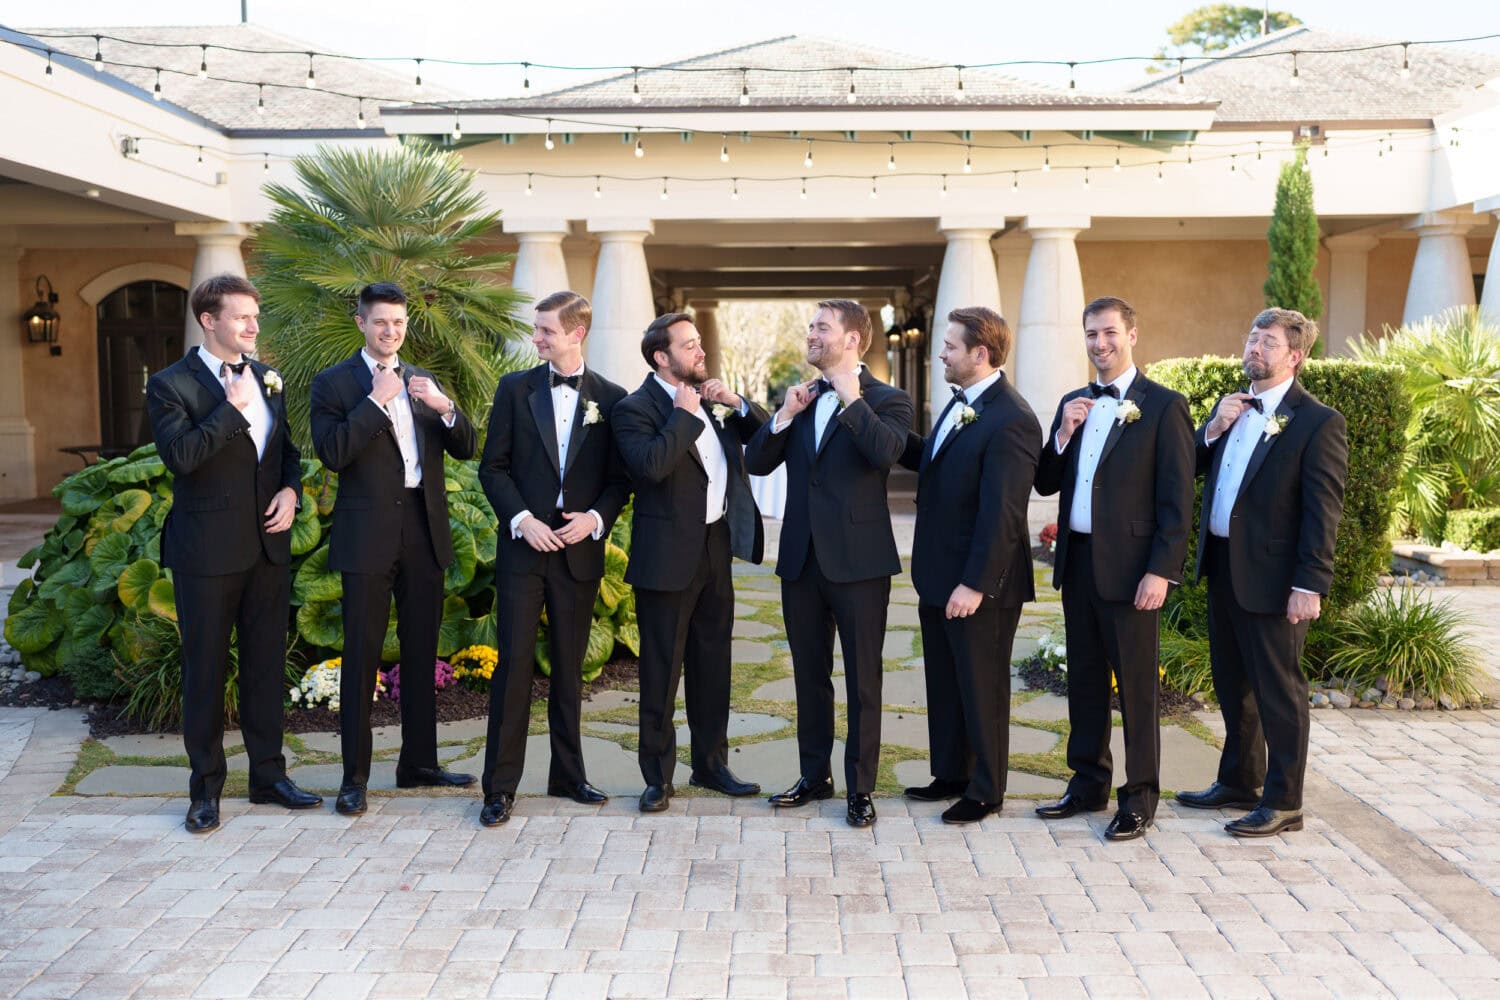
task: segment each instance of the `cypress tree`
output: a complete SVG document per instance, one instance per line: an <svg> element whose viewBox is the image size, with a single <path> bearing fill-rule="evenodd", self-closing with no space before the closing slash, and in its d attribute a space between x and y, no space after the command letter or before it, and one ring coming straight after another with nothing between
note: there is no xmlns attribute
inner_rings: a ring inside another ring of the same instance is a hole
<svg viewBox="0 0 1500 1000"><path fill-rule="evenodd" d="M1306 146L1299 147L1294 161L1282 165L1277 184L1275 205L1268 233L1269 246L1268 277L1263 286L1266 306L1294 309L1315 320L1323 309L1322 295L1314 274L1319 242L1318 221L1314 210L1312 181L1306 162ZM1321 353L1321 337L1313 353Z"/></svg>

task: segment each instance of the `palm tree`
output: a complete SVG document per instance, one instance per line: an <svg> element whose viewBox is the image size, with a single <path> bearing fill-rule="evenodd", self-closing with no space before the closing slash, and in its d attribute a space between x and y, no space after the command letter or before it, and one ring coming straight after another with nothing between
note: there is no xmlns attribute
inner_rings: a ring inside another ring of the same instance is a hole
<svg viewBox="0 0 1500 1000"><path fill-rule="evenodd" d="M372 281L394 281L408 293L409 326L402 358L432 371L447 393L481 427L499 376L514 366L506 347L525 335L513 312L526 297L500 278L512 262L509 254L478 251L474 244L498 230L498 214L487 210L459 156L414 143L394 150L323 147L293 161L302 191L275 183L265 187L275 211L253 239L250 267L262 295L263 355L283 374L293 435L305 450L309 442L308 390L315 373L351 355L364 342L352 319L359 290Z"/></svg>

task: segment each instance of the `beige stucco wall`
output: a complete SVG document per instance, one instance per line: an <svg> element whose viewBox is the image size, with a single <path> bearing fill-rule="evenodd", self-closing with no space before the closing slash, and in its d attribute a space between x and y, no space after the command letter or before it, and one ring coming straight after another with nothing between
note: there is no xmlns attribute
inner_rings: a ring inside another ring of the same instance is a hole
<svg viewBox="0 0 1500 1000"><path fill-rule="evenodd" d="M1399 327L1401 323L1411 271L1418 243L1414 238L1384 239L1369 252L1365 330L1379 334L1386 326Z"/></svg>
<svg viewBox="0 0 1500 1000"><path fill-rule="evenodd" d="M63 477L82 468L79 458L56 450L61 447L97 443L100 437L96 318L95 310L78 296L81 288L99 275L120 266L153 261L190 270L193 260L193 249L30 249L23 251L18 268L22 300L28 308L34 299L33 283L38 274L46 274L60 298L56 308L60 316L59 357L51 356L46 345L25 344L22 353L27 416L35 431L36 480L38 493L46 496Z"/></svg>

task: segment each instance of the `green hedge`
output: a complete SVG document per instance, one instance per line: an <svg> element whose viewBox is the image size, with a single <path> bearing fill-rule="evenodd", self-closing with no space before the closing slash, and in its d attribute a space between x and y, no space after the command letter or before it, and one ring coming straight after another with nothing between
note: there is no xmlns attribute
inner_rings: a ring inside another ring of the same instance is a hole
<svg viewBox="0 0 1500 1000"><path fill-rule="evenodd" d="M1378 575L1390 565L1389 528L1411 406L1403 371L1393 366L1338 359L1308 361L1300 378L1305 388L1347 418L1349 459L1343 516L1337 533L1332 591L1324 602L1323 615L1310 636L1305 664L1311 669L1319 669L1318 651L1325 647L1320 634L1339 613L1363 600L1374 589ZM1206 421L1218 399L1247 385L1239 360L1230 358L1167 359L1148 366L1147 375L1187 397L1195 427ZM1183 635L1203 635L1206 630L1206 592L1202 583L1174 589L1167 615L1168 624ZM1196 556L1197 530L1190 535L1189 576ZM1201 508L1202 478L1195 487L1195 512Z"/></svg>
<svg viewBox="0 0 1500 1000"><path fill-rule="evenodd" d="M13 593L4 627L5 639L20 653L27 667L48 676L64 671L97 672L97 651L108 648L126 664L141 657L145 639L160 620L177 621L171 573L160 566L160 532L173 498L172 478L150 444L124 457L96 463L62 481L52 492L61 500L62 517L18 564L35 570ZM479 484L476 459L459 463L449 458L444 467L455 559L446 572L438 654L445 657L469 645L495 645L494 570L498 537L496 520ZM327 569L328 539L338 478L315 460L303 460L303 505L291 529L292 608L288 623L288 649L308 663L336 654L343 646L340 574ZM613 528L585 662L585 677L598 672L619 643L637 654L639 643L632 592L624 583L630 525L629 508ZM385 636L383 659L393 663L399 655L394 611ZM547 672L544 640L537 665Z"/></svg>
<svg viewBox="0 0 1500 1000"><path fill-rule="evenodd" d="M1500 509L1494 507L1452 511L1448 513L1444 530L1444 541L1452 543L1464 549L1477 552L1489 552L1500 548Z"/></svg>

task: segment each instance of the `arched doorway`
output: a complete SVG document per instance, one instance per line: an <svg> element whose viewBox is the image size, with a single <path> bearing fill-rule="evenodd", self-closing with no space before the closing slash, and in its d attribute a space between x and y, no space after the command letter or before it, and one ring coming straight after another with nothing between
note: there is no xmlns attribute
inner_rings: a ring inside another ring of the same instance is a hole
<svg viewBox="0 0 1500 1000"><path fill-rule="evenodd" d="M100 300L97 305L98 362L102 457L125 453L151 439L145 407L145 388L148 377L183 356L187 291L164 281L142 280L122 286Z"/></svg>

